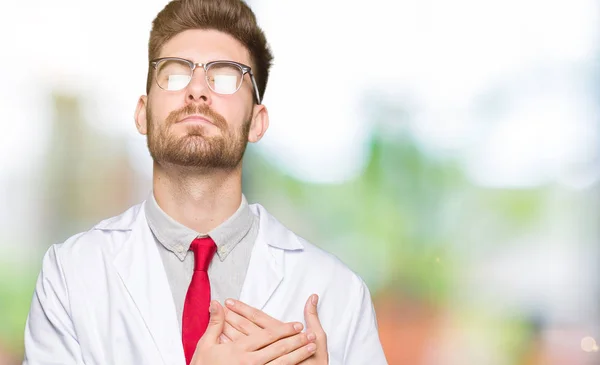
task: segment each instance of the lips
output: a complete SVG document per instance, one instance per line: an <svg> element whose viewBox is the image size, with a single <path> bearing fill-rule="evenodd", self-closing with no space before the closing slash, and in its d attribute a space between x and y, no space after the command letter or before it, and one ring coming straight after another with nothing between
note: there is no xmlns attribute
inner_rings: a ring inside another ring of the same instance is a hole
<svg viewBox="0 0 600 365"><path fill-rule="evenodd" d="M210 124L215 124L207 118L199 115L191 115L184 118L177 122L177 123L190 122L202 122Z"/></svg>

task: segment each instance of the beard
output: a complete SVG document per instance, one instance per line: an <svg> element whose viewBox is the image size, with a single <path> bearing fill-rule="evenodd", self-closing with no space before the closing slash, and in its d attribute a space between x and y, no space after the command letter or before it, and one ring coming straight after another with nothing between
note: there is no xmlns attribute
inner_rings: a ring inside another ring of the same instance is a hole
<svg viewBox="0 0 600 365"><path fill-rule="evenodd" d="M146 110L148 126L147 142L150 153L155 163L162 165L167 164L204 169L234 169L238 167L243 157L247 144L251 120L249 119L243 124L241 130L231 130L225 118L211 109L207 105L189 104L181 109L171 112L163 123L158 123L152 117L149 104ZM192 125L187 127L186 135L176 136L169 130L176 122L191 114L198 114L207 118L222 132L217 136L208 136L204 125Z"/></svg>

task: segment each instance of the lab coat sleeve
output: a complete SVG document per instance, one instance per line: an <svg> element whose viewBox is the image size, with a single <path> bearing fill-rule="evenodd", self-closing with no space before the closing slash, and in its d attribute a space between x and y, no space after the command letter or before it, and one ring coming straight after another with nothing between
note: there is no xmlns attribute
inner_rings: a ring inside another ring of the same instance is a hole
<svg viewBox="0 0 600 365"><path fill-rule="evenodd" d="M359 278L357 278L358 282L353 293L353 305L349 307L349 312L345 313L350 317L350 322L343 362L339 364L330 361L330 365L388 365L379 338L377 321L370 293L365 283Z"/></svg>
<svg viewBox="0 0 600 365"><path fill-rule="evenodd" d="M25 354L23 365L84 364L81 351L70 315L70 311L67 287L57 250L59 246L54 245L46 253L43 259L42 268L37 280L29 314L26 322L24 343L25 347Z"/></svg>

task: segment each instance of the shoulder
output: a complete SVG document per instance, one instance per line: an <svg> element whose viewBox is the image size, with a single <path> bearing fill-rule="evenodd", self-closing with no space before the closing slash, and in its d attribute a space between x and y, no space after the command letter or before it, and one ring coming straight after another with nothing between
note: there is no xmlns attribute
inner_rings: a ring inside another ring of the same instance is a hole
<svg viewBox="0 0 600 365"><path fill-rule="evenodd" d="M307 278L320 278L321 281L336 285L343 285L351 291L363 293L366 287L361 277L336 256L293 232L280 222L263 207L259 204L253 204L251 207L252 211L259 216L260 223L259 232L259 238L270 246L285 250L286 256L286 267L289 265L301 270Z"/></svg>
<svg viewBox="0 0 600 365"><path fill-rule="evenodd" d="M324 287L333 288L337 290L342 289L343 293L338 294L340 298L346 298L346 300L355 299L361 300L366 297L370 297L370 293L362 277L343 262L343 261L333 254L315 245L298 236L304 247L300 267L302 268L303 274L308 280L321 282Z"/></svg>
<svg viewBox="0 0 600 365"><path fill-rule="evenodd" d="M140 219L145 219L143 212L144 203L140 203L129 208L124 212L118 215L102 220L86 231L80 232L69 237L64 242L53 244L48 250L45 257L52 256L58 263L75 259L84 263L89 258L97 258L118 249L120 245L128 238L138 223Z"/></svg>

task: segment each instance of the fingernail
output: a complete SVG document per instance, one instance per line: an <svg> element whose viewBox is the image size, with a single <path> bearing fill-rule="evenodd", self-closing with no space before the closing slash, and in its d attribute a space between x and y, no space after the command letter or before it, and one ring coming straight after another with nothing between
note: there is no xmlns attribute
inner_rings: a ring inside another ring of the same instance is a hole
<svg viewBox="0 0 600 365"><path fill-rule="evenodd" d="M315 352L316 348L316 344L312 343L306 346L307 350L311 353Z"/></svg>
<svg viewBox="0 0 600 365"><path fill-rule="evenodd" d="M213 314L216 312L216 306L215 306L213 301L212 300L209 307L209 311L212 315Z"/></svg>
<svg viewBox="0 0 600 365"><path fill-rule="evenodd" d="M294 326L293 326L296 331L301 331L303 327L303 325L299 323L295 323Z"/></svg>
<svg viewBox="0 0 600 365"><path fill-rule="evenodd" d="M234 301L230 299L228 299L225 301L226 305L231 306L231 307L234 306Z"/></svg>
<svg viewBox="0 0 600 365"><path fill-rule="evenodd" d="M310 333L307 335L307 339L310 341L314 341L316 339L316 335L314 333Z"/></svg>
<svg viewBox="0 0 600 365"><path fill-rule="evenodd" d="M311 298L312 304L316 306L318 302L318 297L315 293Z"/></svg>

